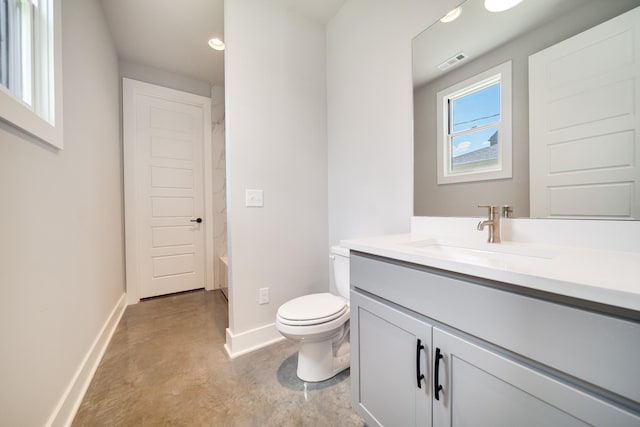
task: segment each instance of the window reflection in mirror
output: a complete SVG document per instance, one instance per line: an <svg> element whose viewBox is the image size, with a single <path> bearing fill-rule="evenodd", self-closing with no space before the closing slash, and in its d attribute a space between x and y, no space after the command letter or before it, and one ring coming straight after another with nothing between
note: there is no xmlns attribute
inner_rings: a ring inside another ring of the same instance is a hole
<svg viewBox="0 0 640 427"><path fill-rule="evenodd" d="M512 169L511 144L511 61L442 90L437 95L437 118L438 184L446 184L510 178Z"/></svg>
<svg viewBox="0 0 640 427"><path fill-rule="evenodd" d="M498 127L500 123L500 81L479 88L467 94L454 98L449 98L449 127L448 138L450 142L451 158L451 172L455 174L476 171L494 170L499 167L498 156Z"/></svg>

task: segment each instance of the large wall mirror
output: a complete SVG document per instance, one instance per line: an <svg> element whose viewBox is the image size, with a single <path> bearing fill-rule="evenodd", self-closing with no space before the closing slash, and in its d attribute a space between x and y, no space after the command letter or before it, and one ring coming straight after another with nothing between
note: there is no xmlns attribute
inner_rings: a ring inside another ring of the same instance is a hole
<svg viewBox="0 0 640 427"><path fill-rule="evenodd" d="M489 12L483 0L466 0L459 8L417 36L413 41L414 149L414 216L481 216L485 212L476 205L512 205L516 217L640 219L640 27L640 0L522 0L516 7L500 12ZM610 22L616 23L615 30L597 31ZM628 21L618 21L635 12Z"/></svg>

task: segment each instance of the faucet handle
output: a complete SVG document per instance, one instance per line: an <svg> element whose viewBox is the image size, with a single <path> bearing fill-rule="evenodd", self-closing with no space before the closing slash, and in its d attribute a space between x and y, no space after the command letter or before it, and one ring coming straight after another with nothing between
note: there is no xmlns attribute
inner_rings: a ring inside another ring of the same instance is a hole
<svg viewBox="0 0 640 427"><path fill-rule="evenodd" d="M496 212L497 208L497 206L489 205L478 205L478 208L487 208L488 210L488 216L491 217Z"/></svg>

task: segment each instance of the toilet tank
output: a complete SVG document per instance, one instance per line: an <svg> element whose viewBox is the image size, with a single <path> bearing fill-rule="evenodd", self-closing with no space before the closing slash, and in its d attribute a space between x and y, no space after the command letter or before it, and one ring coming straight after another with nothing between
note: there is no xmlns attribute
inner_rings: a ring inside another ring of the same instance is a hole
<svg viewBox="0 0 640 427"><path fill-rule="evenodd" d="M332 261L334 278L336 289L339 295L349 300L350 283L349 282L350 278L349 271L349 249L339 246L332 246L330 250L330 257Z"/></svg>

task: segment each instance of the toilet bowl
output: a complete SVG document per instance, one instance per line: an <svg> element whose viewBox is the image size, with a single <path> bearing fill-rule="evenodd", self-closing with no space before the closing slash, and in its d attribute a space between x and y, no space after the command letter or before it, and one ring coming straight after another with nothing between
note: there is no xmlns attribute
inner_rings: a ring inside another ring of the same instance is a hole
<svg viewBox="0 0 640 427"><path fill-rule="evenodd" d="M330 293L319 293L302 296L289 301L282 305L278 310L276 320L276 326L280 333L285 337L299 342L297 375L301 380L309 382L317 382L326 380L336 375L349 367L349 318L350 314L349 301L349 250L335 245L331 250L330 258L333 262L333 268L336 286L339 295L334 295Z"/></svg>

